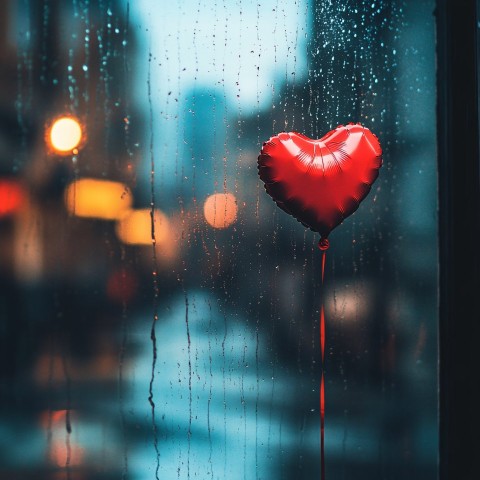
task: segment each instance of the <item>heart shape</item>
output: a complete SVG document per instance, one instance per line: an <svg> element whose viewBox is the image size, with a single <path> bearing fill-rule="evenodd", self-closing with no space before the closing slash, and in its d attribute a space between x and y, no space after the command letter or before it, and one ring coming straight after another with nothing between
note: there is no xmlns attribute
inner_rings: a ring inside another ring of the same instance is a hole
<svg viewBox="0 0 480 480"><path fill-rule="evenodd" d="M267 192L280 207L310 229L320 233L324 246L328 248L327 238L331 231L356 210L361 202L369 192L382 164L382 150L377 137L367 128L359 124L341 125L316 141L296 132L284 132L272 137L263 144L258 160L258 172Z"/></svg>

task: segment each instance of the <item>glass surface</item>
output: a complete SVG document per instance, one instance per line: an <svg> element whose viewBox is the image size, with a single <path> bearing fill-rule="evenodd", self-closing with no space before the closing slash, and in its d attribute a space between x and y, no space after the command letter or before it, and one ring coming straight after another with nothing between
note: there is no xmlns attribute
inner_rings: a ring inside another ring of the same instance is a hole
<svg viewBox="0 0 480 480"><path fill-rule="evenodd" d="M437 229L434 1L229 1L12 0L0 4L0 382L0 478L91 479L320 479L320 377L325 372L325 462L327 479L437 479ZM281 131L297 131L315 139L348 122L361 122L378 136L384 152L379 177L357 211L331 232L323 285L319 237L276 206L257 175L257 157L263 142ZM326 309L325 363L321 366L320 306Z"/></svg>

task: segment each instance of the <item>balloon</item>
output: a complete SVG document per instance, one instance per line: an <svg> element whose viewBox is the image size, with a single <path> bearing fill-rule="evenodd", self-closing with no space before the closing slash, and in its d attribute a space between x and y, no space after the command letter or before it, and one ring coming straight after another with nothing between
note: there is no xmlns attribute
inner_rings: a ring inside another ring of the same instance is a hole
<svg viewBox="0 0 480 480"><path fill-rule="evenodd" d="M272 137L263 144L258 160L258 172L267 192L280 208L291 215L307 227L321 235L320 248L324 249L328 248L328 236L332 230L357 209L361 201L366 197L378 175L382 162L382 151L377 137L367 128L359 124L340 125L319 140L313 140L302 134L295 132L284 132Z"/></svg>

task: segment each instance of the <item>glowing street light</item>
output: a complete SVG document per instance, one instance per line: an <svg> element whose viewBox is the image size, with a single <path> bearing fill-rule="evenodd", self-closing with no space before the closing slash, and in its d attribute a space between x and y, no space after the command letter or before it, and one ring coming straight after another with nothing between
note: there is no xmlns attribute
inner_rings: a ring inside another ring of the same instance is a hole
<svg viewBox="0 0 480 480"><path fill-rule="evenodd" d="M67 155L72 153L74 154L78 153L78 148L82 141L83 133L81 124L75 117L69 116L62 116L55 120L47 131L47 142L56 153Z"/></svg>

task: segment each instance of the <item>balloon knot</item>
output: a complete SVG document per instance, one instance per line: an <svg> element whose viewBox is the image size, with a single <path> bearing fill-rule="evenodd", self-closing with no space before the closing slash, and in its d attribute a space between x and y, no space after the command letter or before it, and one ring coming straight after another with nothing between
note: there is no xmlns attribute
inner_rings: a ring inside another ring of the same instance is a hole
<svg viewBox="0 0 480 480"><path fill-rule="evenodd" d="M329 240L326 238L321 238L318 244L319 249L322 251L324 251L328 249L329 247Z"/></svg>

